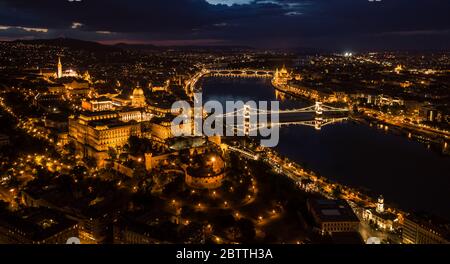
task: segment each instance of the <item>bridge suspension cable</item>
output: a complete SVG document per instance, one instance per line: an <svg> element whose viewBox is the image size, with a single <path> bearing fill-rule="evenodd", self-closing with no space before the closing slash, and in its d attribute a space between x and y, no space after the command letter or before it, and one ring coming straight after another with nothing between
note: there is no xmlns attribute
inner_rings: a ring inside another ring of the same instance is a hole
<svg viewBox="0 0 450 264"><path fill-rule="evenodd" d="M248 114L257 114L261 115L268 114L266 115L272 114L276 114L299 113L315 113L320 115L324 112L346 112L350 111L346 108L339 108L325 105L320 102L316 102L316 104L308 107L294 109L278 110L270 110L258 109L252 108L245 104L244 107L235 111L220 115L217 115L217 117L226 117L238 115L236 114L240 112L245 112Z"/></svg>

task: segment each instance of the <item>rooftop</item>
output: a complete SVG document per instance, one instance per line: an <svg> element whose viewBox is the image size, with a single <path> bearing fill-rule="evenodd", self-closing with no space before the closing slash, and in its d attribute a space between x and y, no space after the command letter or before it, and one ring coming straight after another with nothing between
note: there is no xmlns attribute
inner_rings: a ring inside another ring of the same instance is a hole
<svg viewBox="0 0 450 264"><path fill-rule="evenodd" d="M359 222L359 220L351 208L346 201L342 200L315 199L309 199L308 202L310 208L317 216L320 220L324 222L331 221L355 221Z"/></svg>
<svg viewBox="0 0 450 264"><path fill-rule="evenodd" d="M0 214L0 225L10 229L14 229L19 231L21 235L33 241L41 241L76 225L76 221L69 219L59 212L45 208L27 208L16 212L4 211L2 210Z"/></svg>

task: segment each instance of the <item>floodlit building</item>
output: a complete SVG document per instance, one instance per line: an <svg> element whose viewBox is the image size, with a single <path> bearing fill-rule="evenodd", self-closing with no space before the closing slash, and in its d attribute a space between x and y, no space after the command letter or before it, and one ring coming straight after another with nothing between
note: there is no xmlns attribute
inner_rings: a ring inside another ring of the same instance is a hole
<svg viewBox="0 0 450 264"><path fill-rule="evenodd" d="M327 233L344 232L357 232L359 228L360 221L346 201L342 200L314 199L309 199L307 203L307 207L318 228L323 234Z"/></svg>
<svg viewBox="0 0 450 264"><path fill-rule="evenodd" d="M395 223L398 221L397 215L387 211L385 211L384 206L384 200L383 196L380 196L377 201L377 205L375 211L371 208L367 209L364 209L363 216L362 214L364 220L366 220L382 229L387 230L393 231Z"/></svg>
<svg viewBox="0 0 450 264"><path fill-rule="evenodd" d="M394 98L390 96L384 95L379 95L378 97L377 95L376 104L379 105L383 106L385 105L389 106L398 105L404 105L404 101L402 99L398 98Z"/></svg>
<svg viewBox="0 0 450 264"><path fill-rule="evenodd" d="M15 212L6 212L0 211L0 241L15 244L65 244L70 237L78 237L78 225L77 221L72 220L66 217L62 214L56 211L44 208L27 208L23 210Z"/></svg>
<svg viewBox="0 0 450 264"><path fill-rule="evenodd" d="M289 73L285 67L284 65L281 70L276 69L276 71L274 77L274 83L281 85L287 85L288 83L288 81L292 80L291 74Z"/></svg>
<svg viewBox="0 0 450 264"><path fill-rule="evenodd" d="M91 100L83 100L82 103L82 109L95 112L98 111L113 110L114 106L113 108L112 100L106 97L102 97Z"/></svg>
<svg viewBox="0 0 450 264"><path fill-rule="evenodd" d="M69 117L69 139L76 143L77 151L84 157L89 157L95 159L98 167L103 167L108 156L108 148L119 148L126 144L130 136L141 136L141 125L135 121L124 122L117 119L106 119L90 120L84 116L80 116L79 118ZM111 116L115 116L115 113L110 113Z"/></svg>
<svg viewBox="0 0 450 264"><path fill-rule="evenodd" d="M422 220L414 216L410 215L404 218L403 225L403 231L402 233L403 243L408 244L450 244L450 235L449 231L439 227L431 223L431 221Z"/></svg>

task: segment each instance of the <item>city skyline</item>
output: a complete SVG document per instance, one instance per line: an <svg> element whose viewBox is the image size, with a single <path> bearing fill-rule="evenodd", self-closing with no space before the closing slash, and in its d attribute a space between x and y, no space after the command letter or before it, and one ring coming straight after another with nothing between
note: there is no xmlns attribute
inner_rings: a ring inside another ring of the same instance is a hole
<svg viewBox="0 0 450 264"><path fill-rule="evenodd" d="M283 249L309 244L450 244L450 191L450 65L448 4L441 1L399 0L184 0L146 1L68 0L18 1L0 0L0 244L176 244L176 259L218 259L218 252L203 250L210 246L221 248L228 259L274 259L280 256L271 245L284 244ZM204 246L191 251L191 244ZM261 248L252 251L252 244Z"/></svg>

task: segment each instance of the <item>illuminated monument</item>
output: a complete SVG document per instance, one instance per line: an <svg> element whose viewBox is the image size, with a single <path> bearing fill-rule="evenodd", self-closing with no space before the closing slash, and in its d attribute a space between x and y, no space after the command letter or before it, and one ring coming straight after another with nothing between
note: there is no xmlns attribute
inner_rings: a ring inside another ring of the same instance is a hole
<svg viewBox="0 0 450 264"><path fill-rule="evenodd" d="M283 66L281 70L276 69L276 70L273 81L277 84L280 85L287 85L288 83L288 81L292 80L291 74L288 72L285 66Z"/></svg>

